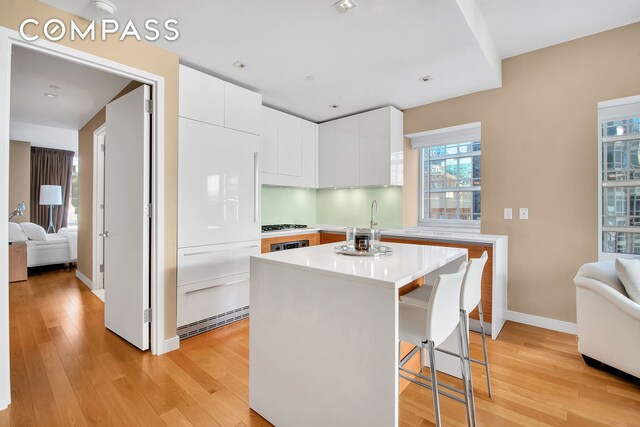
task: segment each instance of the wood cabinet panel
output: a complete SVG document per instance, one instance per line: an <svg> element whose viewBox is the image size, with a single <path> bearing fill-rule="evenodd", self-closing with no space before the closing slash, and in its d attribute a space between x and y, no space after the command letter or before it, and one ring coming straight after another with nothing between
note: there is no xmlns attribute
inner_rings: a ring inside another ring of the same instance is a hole
<svg viewBox="0 0 640 427"><path fill-rule="evenodd" d="M16 242L9 245L9 282L14 282L27 280L27 245L22 242Z"/></svg>
<svg viewBox="0 0 640 427"><path fill-rule="evenodd" d="M314 246L320 244L320 233L315 232L317 233L299 234L295 235L281 236L269 238L263 238L261 241L261 253L270 253L270 245L273 244L293 241L304 240L309 240L309 245Z"/></svg>
<svg viewBox="0 0 640 427"><path fill-rule="evenodd" d="M492 288L493 266L493 249L491 245L473 245L465 243L459 243L411 239L392 237L387 237L383 236L381 241L385 242L415 244L461 248L467 248L469 258L479 258L486 249L488 257L483 273L481 286L484 317L485 322L491 323L492 319ZM478 311L477 309L470 314L471 318L479 320Z"/></svg>

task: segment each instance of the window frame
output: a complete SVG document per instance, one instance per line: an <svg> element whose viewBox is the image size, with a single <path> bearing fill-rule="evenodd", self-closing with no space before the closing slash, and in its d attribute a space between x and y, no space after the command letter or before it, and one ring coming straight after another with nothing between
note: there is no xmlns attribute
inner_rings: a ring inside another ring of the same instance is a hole
<svg viewBox="0 0 640 427"><path fill-rule="evenodd" d="M634 116L640 117L640 96L633 96L631 97L599 102L598 107L597 133L598 137L597 172L598 178L597 183L598 187L597 216L598 231L597 242L598 260L601 261L615 260L617 258L638 258L639 254L611 252L603 252L603 245L604 219L603 214L604 202L603 198L604 194L603 177L603 151L605 140L602 130L603 123L630 118ZM633 140L640 139L640 135L624 136L619 140ZM637 231L640 235L640 226ZM640 179L637 184L640 186ZM616 228L614 226L606 228Z"/></svg>
<svg viewBox="0 0 640 427"><path fill-rule="evenodd" d="M464 155L458 154L450 156L442 156L443 159L479 156L482 160L481 122L467 124L407 135L411 140L412 148L420 150L419 157L418 209L418 218L417 225L421 227L443 229L452 229L479 233L481 229L481 220L445 219L424 218L425 210L424 196L425 192L425 171L425 159L424 150L436 146L466 143L480 142L481 149ZM460 187L456 192L475 191L482 193L481 186Z"/></svg>

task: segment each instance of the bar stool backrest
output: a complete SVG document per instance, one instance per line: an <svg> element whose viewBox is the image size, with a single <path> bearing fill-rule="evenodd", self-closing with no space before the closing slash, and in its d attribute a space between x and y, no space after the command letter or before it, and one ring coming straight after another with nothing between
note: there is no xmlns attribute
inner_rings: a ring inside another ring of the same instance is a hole
<svg viewBox="0 0 640 427"><path fill-rule="evenodd" d="M463 308L468 314L477 307L481 299L481 283L483 271L488 258L487 252L485 250L480 258L473 258L468 261L467 268L463 282L460 298L460 308Z"/></svg>
<svg viewBox="0 0 640 427"><path fill-rule="evenodd" d="M466 262L464 262L457 273L440 275L434 286L430 296L426 322L426 334L427 340L432 341L435 347L439 346L456 328L460 320L460 293L466 269Z"/></svg>

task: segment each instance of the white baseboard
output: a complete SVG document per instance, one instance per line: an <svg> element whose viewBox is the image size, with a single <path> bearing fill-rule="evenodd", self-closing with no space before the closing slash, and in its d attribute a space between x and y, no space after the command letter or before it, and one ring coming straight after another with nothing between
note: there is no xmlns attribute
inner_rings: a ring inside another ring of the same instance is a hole
<svg viewBox="0 0 640 427"><path fill-rule="evenodd" d="M76 277L92 290L94 289L94 287L92 281L83 274L80 271L76 269Z"/></svg>
<svg viewBox="0 0 640 427"><path fill-rule="evenodd" d="M577 325L573 323L534 315L507 310L507 320L515 322L529 325L551 330L577 335Z"/></svg>
<svg viewBox="0 0 640 427"><path fill-rule="evenodd" d="M173 337L165 340L162 344L162 348L158 350L158 355L164 354L175 350L179 349L180 345L180 341L178 336L177 335Z"/></svg>

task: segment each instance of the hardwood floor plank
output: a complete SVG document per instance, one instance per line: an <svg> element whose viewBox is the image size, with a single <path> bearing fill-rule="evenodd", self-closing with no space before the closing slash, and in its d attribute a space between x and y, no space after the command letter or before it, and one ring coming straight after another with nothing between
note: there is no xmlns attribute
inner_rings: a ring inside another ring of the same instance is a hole
<svg viewBox="0 0 640 427"><path fill-rule="evenodd" d="M10 284L10 325L12 404L9 410L0 412L0 426L33 426L98 424L109 425L171 425L241 427L271 425L249 408L249 321L243 321L182 341L179 350L157 357L140 351L104 328L104 305L69 270L37 272L26 281ZM610 369L596 369L586 366L578 353L575 336L507 322L498 340L489 340L488 347L494 396L488 399L483 367L473 365L478 426L613 426L640 427L640 380L620 374ZM399 425L405 427L432 426L434 417L430 391L404 381L400 396ZM440 403L445 426L466 426L466 417L463 405L443 397ZM470 335L471 354L478 359L483 354L479 334ZM452 384L459 384L459 380L440 374L439 380Z"/></svg>
<svg viewBox="0 0 640 427"><path fill-rule="evenodd" d="M173 409L161 415L161 417L165 424L169 427L191 427L193 426L189 421L177 408L173 408Z"/></svg>

